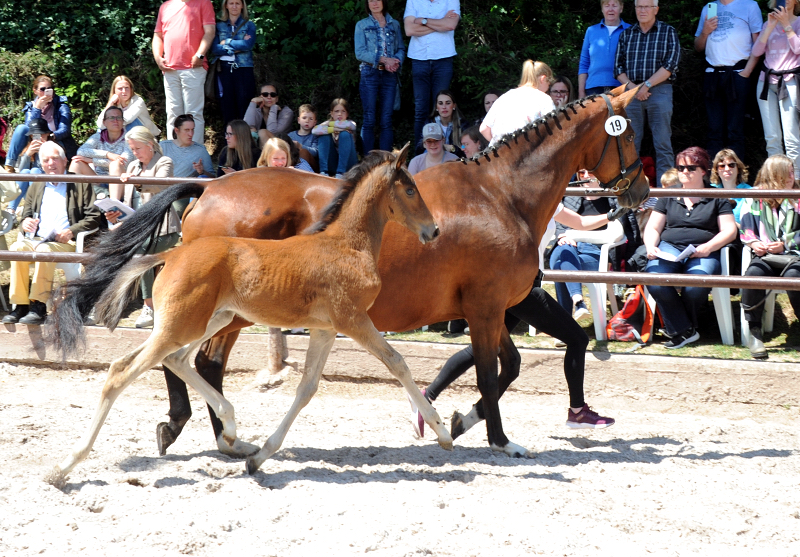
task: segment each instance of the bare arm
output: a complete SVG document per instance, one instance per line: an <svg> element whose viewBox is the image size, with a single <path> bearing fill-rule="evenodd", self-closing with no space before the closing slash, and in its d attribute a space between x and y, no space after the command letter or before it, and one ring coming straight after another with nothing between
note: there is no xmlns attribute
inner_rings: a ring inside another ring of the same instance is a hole
<svg viewBox="0 0 800 557"><path fill-rule="evenodd" d="M205 55L212 45L216 31L215 25L203 25L204 34L199 46L196 54L192 58L192 67L200 67L203 65L203 61L199 57L199 55Z"/></svg>
<svg viewBox="0 0 800 557"><path fill-rule="evenodd" d="M666 223L666 215L655 211L653 211L650 216L643 235L643 241L647 249L647 254L649 259L655 259L656 255L658 252L658 245L660 241L660 236Z"/></svg>
<svg viewBox="0 0 800 557"><path fill-rule="evenodd" d="M606 215L595 215L587 216L581 215L571 209L565 208L554 217L554 220L570 228L578 230L593 230L601 226L608 224L608 219Z"/></svg>
<svg viewBox="0 0 800 557"><path fill-rule="evenodd" d="M705 49L708 36L718 27L718 20L717 16L712 18L707 18L704 24L701 34L696 37L694 41L695 50L702 53Z"/></svg>
<svg viewBox="0 0 800 557"><path fill-rule="evenodd" d="M701 257L707 257L712 253L719 250L732 241L738 235L738 229L733 214L723 214L718 216L718 226L720 230L712 239L707 242L696 247L697 251L690 257L696 258Z"/></svg>
<svg viewBox="0 0 800 557"><path fill-rule="evenodd" d="M438 19L427 19L426 25L421 24L424 18L416 18L410 15L404 19L404 23L405 31L407 36L424 36L434 32L447 32L455 30L461 18L455 11L451 10L447 12L444 18Z"/></svg>
<svg viewBox="0 0 800 557"><path fill-rule="evenodd" d="M152 41L152 53L155 61L157 65L163 72L169 69L165 66L164 52L164 48L163 33L155 32Z"/></svg>

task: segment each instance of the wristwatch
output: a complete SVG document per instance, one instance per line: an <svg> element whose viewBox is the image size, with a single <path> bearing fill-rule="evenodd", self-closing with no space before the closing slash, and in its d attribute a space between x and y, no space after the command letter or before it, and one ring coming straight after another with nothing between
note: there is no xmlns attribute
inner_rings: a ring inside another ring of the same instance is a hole
<svg viewBox="0 0 800 557"><path fill-rule="evenodd" d="M203 60L205 57L205 55L203 54L198 54L197 57L199 60Z"/></svg>
<svg viewBox="0 0 800 557"><path fill-rule="evenodd" d="M421 23L423 26L427 26L428 20L427 18L422 18Z"/></svg>
<svg viewBox="0 0 800 557"><path fill-rule="evenodd" d="M652 88L652 84L648 81L650 80L645 80L644 84L650 89Z"/></svg>
<svg viewBox="0 0 800 557"><path fill-rule="evenodd" d="M785 33L790 33L788 32L793 31L793 29L791 25L787 25L787 26L783 28L783 29Z"/></svg>

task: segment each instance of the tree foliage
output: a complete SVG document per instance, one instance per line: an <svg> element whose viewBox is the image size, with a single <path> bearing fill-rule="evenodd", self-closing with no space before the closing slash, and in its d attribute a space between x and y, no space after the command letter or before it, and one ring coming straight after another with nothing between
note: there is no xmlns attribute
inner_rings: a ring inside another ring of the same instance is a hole
<svg viewBox="0 0 800 557"><path fill-rule="evenodd" d="M0 3L0 21L4 21L0 42L0 114L16 124L21 118L21 107L31 96L31 80L44 72L55 77L57 93L67 95L74 110L76 135L80 141L93 131L95 116L105 104L111 80L120 73L132 77L137 92L144 97L157 122L164 117L164 95L161 77L149 50L160 0L120 0L112 4L91 0L38 0L30 4ZM472 120L482 115L481 96L489 88L509 88L516 85L522 62L527 58L543 60L576 83L580 50L586 28L602 18L599 1L557 0L510 0L495 4L474 0L461 0L462 20L456 32L457 55L452 86L463 112ZM331 99L341 96L350 99L356 121L361 114L358 99L358 64L353 51L354 23L366 16L364 0L252 0L247 6L257 29L256 78L278 82L283 101L294 107L306 102L316 105L324 118ZM676 151L690 144L704 144L705 114L701 100L702 56L693 51L693 38L702 5L686 0L663 3L658 17L677 28L684 48L675 95L674 140ZM413 109L410 64L401 73L403 109L395 118L398 143L411 135ZM401 21L405 4L404 0L388 0L389 14ZM219 128L214 107L207 106L207 121L212 128ZM635 22L632 1L622 10L625 21ZM751 126L758 124L758 111L753 102Z"/></svg>

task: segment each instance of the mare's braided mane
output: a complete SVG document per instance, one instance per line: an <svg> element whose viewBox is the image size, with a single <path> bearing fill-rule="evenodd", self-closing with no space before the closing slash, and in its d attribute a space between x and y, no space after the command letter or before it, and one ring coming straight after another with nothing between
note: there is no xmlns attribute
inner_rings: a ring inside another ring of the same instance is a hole
<svg viewBox="0 0 800 557"><path fill-rule="evenodd" d="M518 142L519 136L523 136L527 141L531 141L528 133L533 130L541 143L545 137L540 130L540 126L543 126L547 135L553 135L553 131L550 125L550 121L561 131L562 126L558 116L563 113L567 121L571 120L569 112L572 111L573 115L578 115L576 105L586 109L585 103L589 101L594 102L601 95L593 95L588 97L574 101L560 108L554 110L516 130L501 137L491 146L481 151L470 158L462 158L458 160L465 164L473 161L480 166L480 159L485 157L487 161L491 161L490 153L497 157L497 150L502 146L508 146L511 141Z"/></svg>

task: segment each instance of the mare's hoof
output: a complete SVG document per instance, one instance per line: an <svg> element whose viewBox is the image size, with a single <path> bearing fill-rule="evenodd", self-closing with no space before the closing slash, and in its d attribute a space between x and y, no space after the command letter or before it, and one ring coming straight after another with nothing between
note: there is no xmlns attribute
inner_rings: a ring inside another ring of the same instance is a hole
<svg viewBox="0 0 800 557"><path fill-rule="evenodd" d="M454 447L452 439L446 440L439 439L438 442L441 448L448 451L452 451Z"/></svg>
<svg viewBox="0 0 800 557"><path fill-rule="evenodd" d="M509 442L503 447L493 444L491 444L491 448L495 451L502 452L509 456L513 458L534 458L534 455L527 450L526 448L511 442Z"/></svg>
<svg viewBox="0 0 800 557"><path fill-rule="evenodd" d="M246 470L248 474L248 475L252 475L256 473L259 467L256 463L254 459L254 458L251 457L246 459Z"/></svg>
<svg viewBox="0 0 800 557"><path fill-rule="evenodd" d="M165 455L168 447L172 445L176 441L177 437L169 427L168 423L162 422L157 425L157 444L160 457Z"/></svg>
<svg viewBox="0 0 800 557"><path fill-rule="evenodd" d="M464 427L463 420L464 416L456 410L451 419L451 431L450 431L452 439L454 440L464 433L466 431Z"/></svg>
<svg viewBox="0 0 800 557"><path fill-rule="evenodd" d="M255 454L260 450L260 446L245 442L237 438L232 446L227 444L223 437L219 437L217 440L218 448L224 455L234 458L244 458Z"/></svg>
<svg viewBox="0 0 800 557"><path fill-rule="evenodd" d="M44 481L47 483L60 490L62 490L66 485L66 475L64 474L59 466L56 466L45 476Z"/></svg>

